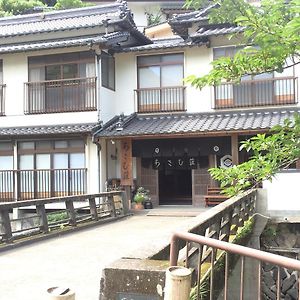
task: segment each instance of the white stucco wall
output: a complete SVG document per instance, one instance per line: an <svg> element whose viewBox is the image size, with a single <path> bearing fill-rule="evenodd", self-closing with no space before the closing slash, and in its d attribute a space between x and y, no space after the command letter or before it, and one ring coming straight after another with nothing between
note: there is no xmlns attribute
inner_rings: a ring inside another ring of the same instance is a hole
<svg viewBox="0 0 300 300"><path fill-rule="evenodd" d="M268 202L267 209L270 211L300 211L300 200L299 189L300 175L300 171L296 171L292 170L294 171L290 171L278 173L272 181L273 182L267 181L263 183L263 187L267 190L267 204Z"/></svg>
<svg viewBox="0 0 300 300"><path fill-rule="evenodd" d="M100 157L100 155L98 160L98 152L97 145L93 143L91 137L88 137L87 139L85 155L86 155L86 168L88 169L87 178L87 192L90 193L97 193L99 192L100 182L100 160L99 162Z"/></svg>
<svg viewBox="0 0 300 300"><path fill-rule="evenodd" d="M48 114L24 115L24 83L28 81L28 57L33 56L53 54L53 50L49 50L45 51L37 51L22 53L18 53L1 55L0 57L3 61L3 83L6 84L5 97L5 112L6 116L0 118L0 127L36 126L43 125L72 124L83 123L90 123L97 122L98 116L97 111L85 112L54 113ZM72 48L55 50L55 53L62 53L80 51L78 50L87 51L87 47L83 48Z"/></svg>

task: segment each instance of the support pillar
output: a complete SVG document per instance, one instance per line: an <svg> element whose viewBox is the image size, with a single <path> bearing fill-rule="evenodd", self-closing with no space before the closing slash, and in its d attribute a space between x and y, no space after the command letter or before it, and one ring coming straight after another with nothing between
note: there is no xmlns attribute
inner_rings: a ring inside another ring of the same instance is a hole
<svg viewBox="0 0 300 300"><path fill-rule="evenodd" d="M232 163L234 165L238 165L239 163L239 149L238 138L238 134L232 134L231 137L231 147Z"/></svg>

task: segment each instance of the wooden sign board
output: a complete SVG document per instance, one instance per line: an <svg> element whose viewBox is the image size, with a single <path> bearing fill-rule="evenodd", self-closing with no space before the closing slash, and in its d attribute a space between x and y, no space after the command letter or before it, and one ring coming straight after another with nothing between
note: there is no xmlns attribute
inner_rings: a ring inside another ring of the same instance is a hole
<svg viewBox="0 0 300 300"><path fill-rule="evenodd" d="M125 186L129 186L133 185L132 166L132 141L129 139L124 139L122 140L121 141L121 185Z"/></svg>

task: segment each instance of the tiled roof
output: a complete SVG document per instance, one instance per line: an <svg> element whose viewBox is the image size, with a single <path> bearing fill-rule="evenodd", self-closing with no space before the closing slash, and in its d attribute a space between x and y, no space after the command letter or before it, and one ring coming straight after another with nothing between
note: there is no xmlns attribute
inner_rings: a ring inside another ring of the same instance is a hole
<svg viewBox="0 0 300 300"><path fill-rule="evenodd" d="M139 115L135 114L125 117L116 117L106 124L99 130L95 134L96 137L128 137L154 135L198 134L221 132L231 132L248 131L267 130L275 125L280 124L287 118L293 118L294 113L300 114L300 108L290 108L286 109L277 109L263 110L220 112L190 114L186 113L178 114L150 115Z"/></svg>
<svg viewBox="0 0 300 300"><path fill-rule="evenodd" d="M20 52L37 50L59 48L78 46L81 46L97 44L102 44L112 43L112 41L118 42L121 40L126 40L130 34L126 32L118 32L100 36L92 36L80 37L65 39L50 40L44 41L26 43L10 44L6 45L4 44L0 45L0 53Z"/></svg>
<svg viewBox="0 0 300 300"><path fill-rule="evenodd" d="M119 21L127 17L131 18L131 15L127 8L126 4L114 2L116 3L106 5L94 6L78 9L74 9L44 13L35 14L1 18L0 21L0 37L10 37L20 35L24 35L47 32L53 32L57 31L77 29L93 27Z"/></svg>
<svg viewBox="0 0 300 300"><path fill-rule="evenodd" d="M207 20L208 18L208 14L210 10L218 5L219 4L213 4L203 9L190 12L181 14L175 15L169 20L169 24L172 25L176 25L180 24L182 25L188 23L198 22L200 21Z"/></svg>
<svg viewBox="0 0 300 300"><path fill-rule="evenodd" d="M175 38L157 39L153 39L153 44L151 44L139 46L124 48L123 48L117 52L137 52L153 50L166 49L178 48L198 46L202 44L196 43L198 44L196 44L190 41L184 41L181 37L177 37Z"/></svg>
<svg viewBox="0 0 300 300"><path fill-rule="evenodd" d="M200 27L200 29L198 29L196 33L190 35L192 39L194 38L198 38L212 36L222 35L227 34L238 33L243 31L244 29L243 27L220 25L219 26L209 27Z"/></svg>
<svg viewBox="0 0 300 300"><path fill-rule="evenodd" d="M90 133L97 124L93 123L94 124L90 123L86 124L78 124L62 125L48 126L20 127L0 128L0 136L21 136L36 135L55 134L88 133Z"/></svg>

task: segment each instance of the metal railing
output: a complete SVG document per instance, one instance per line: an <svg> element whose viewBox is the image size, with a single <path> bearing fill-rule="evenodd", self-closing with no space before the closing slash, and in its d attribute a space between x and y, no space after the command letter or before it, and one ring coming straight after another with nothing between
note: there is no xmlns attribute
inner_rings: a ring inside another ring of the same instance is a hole
<svg viewBox="0 0 300 300"><path fill-rule="evenodd" d="M24 113L27 114L54 113L65 112L92 111L97 109L96 98L96 77L91 77L89 78L78 78L70 79L52 80L36 82L29 82L25 83L25 94Z"/></svg>
<svg viewBox="0 0 300 300"><path fill-rule="evenodd" d="M35 199L40 198L61 196L78 195L86 193L87 179L87 168L73 168L71 169L50 169L28 170L0 170L0 202L14 201L15 199L22 200Z"/></svg>
<svg viewBox="0 0 300 300"><path fill-rule="evenodd" d="M0 116L4 116L5 114L5 91L6 85L4 84L0 84Z"/></svg>
<svg viewBox="0 0 300 300"><path fill-rule="evenodd" d="M300 261L293 259L247 247L226 242L207 237L185 232L177 232L173 234L171 242L170 259L170 266L177 266L178 252L178 241L185 241L188 243L196 243L199 248L199 257L203 252L204 247L210 247L210 273L209 296L209 300L217 299L218 295L215 295L215 286L216 284L220 285L220 282L215 282L215 272L221 272L221 268L215 270L217 265L216 261L217 255L217 250L225 251L224 282L223 299L235 299L230 292L228 282L230 271L229 254L236 254L241 257L240 270L240 277L238 281L239 287L239 298L240 300L244 299L245 269L245 258L251 258L258 261L257 270L258 288L252 287L251 299L263 299L261 291L262 285L262 262L271 264L277 266L276 291L276 299L281 300L281 268L285 268L293 270L300 271ZM198 262L197 295L197 299L201 299L201 267L202 261L200 256ZM298 278L298 299L300 299L300 282ZM254 293L256 289L257 294Z"/></svg>
<svg viewBox="0 0 300 300"><path fill-rule="evenodd" d="M173 87L153 88L143 88L135 90L137 97L137 112L142 113L165 112L184 111L186 110L185 97L185 86L174 86Z"/></svg>
<svg viewBox="0 0 300 300"><path fill-rule="evenodd" d="M34 235L41 233L47 233L55 229L59 229L66 226L77 226L80 222L97 221L103 218L116 218L127 213L126 202L126 196L124 192L118 191L95 194L88 194L75 196L59 197L14 202L12 203L0 203L0 242L10 242L13 240ZM15 208L30 208L30 214L25 214L25 216L20 218L13 218L11 211ZM63 204L62 209L57 210L58 204ZM57 207L52 207L54 203ZM49 211L47 205L50 205Z"/></svg>
<svg viewBox="0 0 300 300"><path fill-rule="evenodd" d="M286 77L284 78L275 78L260 80L251 80L243 81L238 84L228 83L224 83L214 87L215 93L215 100L214 107L215 109L248 107L261 106L276 105L293 104L297 103L297 85L298 79L294 77Z"/></svg>

